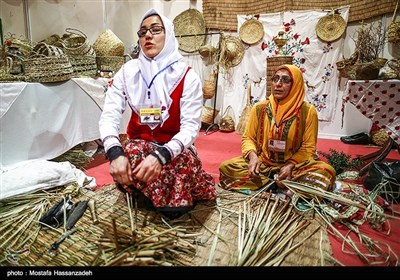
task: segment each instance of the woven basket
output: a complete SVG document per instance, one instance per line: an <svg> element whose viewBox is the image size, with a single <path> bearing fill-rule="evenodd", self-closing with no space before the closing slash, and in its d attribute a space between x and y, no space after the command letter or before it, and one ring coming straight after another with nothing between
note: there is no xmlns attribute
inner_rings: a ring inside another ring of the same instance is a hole
<svg viewBox="0 0 400 280"><path fill-rule="evenodd" d="M207 80L204 81L203 92L203 98L206 99L211 99L214 97L215 93L215 87L217 72L213 71L212 71L209 76Z"/></svg>
<svg viewBox="0 0 400 280"><path fill-rule="evenodd" d="M254 44L258 42L263 38L264 34L264 29L262 23L256 19L249 19L244 22L241 26L239 30L239 36L241 40L245 43L250 45Z"/></svg>
<svg viewBox="0 0 400 280"><path fill-rule="evenodd" d="M22 39L15 38L15 37L13 34L9 33L8 34L6 38L4 38L4 42L5 52L7 53L9 48L11 47L15 47L19 49L18 50L22 52L25 58L29 57L31 50L32 52L33 45L32 43L26 40Z"/></svg>
<svg viewBox="0 0 400 280"><path fill-rule="evenodd" d="M225 110L220 120L219 125L219 130L223 132L231 132L235 131L235 126L233 114L233 108L229 105Z"/></svg>
<svg viewBox="0 0 400 280"><path fill-rule="evenodd" d="M96 59L97 67L98 71L111 71L115 74L122 66L125 62L131 59L132 59L129 55L126 55L122 56L97 56Z"/></svg>
<svg viewBox="0 0 400 280"><path fill-rule="evenodd" d="M214 122L214 118L218 115L219 111L220 110L216 109L215 110L211 107L203 105L201 120L202 123L209 124L213 124Z"/></svg>
<svg viewBox="0 0 400 280"><path fill-rule="evenodd" d="M92 55L96 55L94 50L90 44L87 38L86 34L85 34L81 31L77 29L69 28L67 28L66 31L67 32L63 37L62 43L64 48L64 53L69 56L79 56Z"/></svg>
<svg viewBox="0 0 400 280"><path fill-rule="evenodd" d="M96 57L92 55L86 55L84 56L69 56L69 59L71 64L73 68L73 77L95 77L97 73L97 68Z"/></svg>
<svg viewBox="0 0 400 280"><path fill-rule="evenodd" d="M332 14L332 13L327 15L320 18L316 26L316 33L318 37L322 40L326 42L332 42L338 39L342 36L346 29L346 23L342 16L338 14Z"/></svg>
<svg viewBox="0 0 400 280"><path fill-rule="evenodd" d="M371 136L371 140L375 145L383 147L386 143L388 141L389 137L388 133L383 129L379 129L378 131L374 132Z"/></svg>
<svg viewBox="0 0 400 280"><path fill-rule="evenodd" d="M37 44L33 49L29 58L24 61L25 76L26 76L25 80L28 82L56 82L68 80L72 77L73 69L69 59L63 52L62 49L55 46L48 45L43 42Z"/></svg>
<svg viewBox="0 0 400 280"><path fill-rule="evenodd" d="M201 12L196 9L189 9L184 11L175 17L173 21L175 34L179 43L179 49L185 52L192 53L198 51L200 47L205 44L206 36L202 35L196 36L184 36L187 35L205 34L206 28L203 16Z"/></svg>
<svg viewBox="0 0 400 280"><path fill-rule="evenodd" d="M112 30L108 29L107 29L101 33L96 40L93 45L93 47L95 51L97 56L111 56L109 57L116 56L124 56L125 51L125 47L122 41L114 34Z"/></svg>

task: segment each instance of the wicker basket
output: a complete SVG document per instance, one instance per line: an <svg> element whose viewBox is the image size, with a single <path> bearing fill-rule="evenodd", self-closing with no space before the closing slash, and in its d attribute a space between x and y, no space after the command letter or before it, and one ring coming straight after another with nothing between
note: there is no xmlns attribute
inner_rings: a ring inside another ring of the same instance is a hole
<svg viewBox="0 0 400 280"><path fill-rule="evenodd" d="M67 34L64 35L63 38L64 53L69 56L79 56L92 55L96 55L94 50L90 44L88 40L86 35L81 31L77 29L69 28L66 29Z"/></svg>
<svg viewBox="0 0 400 280"><path fill-rule="evenodd" d="M219 111L220 110L216 109L215 110L211 107L203 105L201 120L202 123L209 124L213 124L214 122L214 118L218 115Z"/></svg>
<svg viewBox="0 0 400 280"><path fill-rule="evenodd" d="M95 77L97 73L97 68L96 57L92 55L86 55L84 56L69 56L69 59L71 64L73 68L73 77Z"/></svg>
<svg viewBox="0 0 400 280"><path fill-rule="evenodd" d="M125 47L122 41L114 34L112 30L108 29L107 29L101 33L96 40L93 45L93 47L95 51L97 56L110 56L108 57L118 56L123 57L125 52Z"/></svg>
<svg viewBox="0 0 400 280"><path fill-rule="evenodd" d="M115 74L122 66L125 62L131 59L132 58L128 55L123 55L125 56L97 56L96 59L97 67L98 71L110 71L114 73Z"/></svg>
<svg viewBox="0 0 400 280"><path fill-rule="evenodd" d="M203 92L203 98L206 99L211 99L214 97L215 93L215 91L217 72L213 71L212 71L209 76L207 80L204 81Z"/></svg>
<svg viewBox="0 0 400 280"><path fill-rule="evenodd" d="M29 58L24 61L25 76L26 76L25 80L28 82L56 82L68 80L72 77L73 69L69 59L63 52L59 47L47 45L47 44L43 42L37 44L33 49Z"/></svg>
<svg viewBox="0 0 400 280"><path fill-rule="evenodd" d="M231 132L235 131L235 126L233 114L233 108L229 105L225 110L220 120L219 125L219 130L223 132Z"/></svg>

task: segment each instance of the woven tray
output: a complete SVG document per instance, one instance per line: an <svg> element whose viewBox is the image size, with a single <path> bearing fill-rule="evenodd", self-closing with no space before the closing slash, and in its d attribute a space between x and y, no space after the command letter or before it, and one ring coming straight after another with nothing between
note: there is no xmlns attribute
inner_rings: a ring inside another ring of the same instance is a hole
<svg viewBox="0 0 400 280"><path fill-rule="evenodd" d="M241 26L239 30L239 36L243 42L250 45L254 44L258 42L263 38L264 34L264 29L262 23L256 19L249 19L244 22Z"/></svg>
<svg viewBox="0 0 400 280"><path fill-rule="evenodd" d="M206 30L204 19L202 13L196 9L188 9L176 16L173 21L175 34L179 43L179 49L185 52L192 53L198 51L200 47L205 44L206 36L201 35L199 36L185 36L180 37L180 35L188 35L205 34Z"/></svg>

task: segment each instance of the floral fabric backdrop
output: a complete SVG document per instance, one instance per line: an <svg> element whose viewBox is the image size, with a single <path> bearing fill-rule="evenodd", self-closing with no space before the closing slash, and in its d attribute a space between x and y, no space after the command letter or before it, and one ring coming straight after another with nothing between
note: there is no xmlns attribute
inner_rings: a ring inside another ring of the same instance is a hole
<svg viewBox="0 0 400 280"><path fill-rule="evenodd" d="M223 96L218 97L221 110L231 105L235 112L235 120L237 125L241 113L246 105L247 97L247 88L251 85L251 103L266 99L266 80L272 77L266 77L267 69L267 57L275 56L279 50L273 40L281 30L285 31L287 42L283 49L284 55L293 56L293 64L299 67L303 73L306 85L306 101L312 103L317 109L320 121L332 121L336 109L340 109L338 102L337 89L339 81L339 73L336 68L336 63L342 56L344 36L336 41L329 43L323 41L318 38L316 32L316 27L320 18L328 14L328 11L295 11L269 14L251 15L238 15L238 32L243 23L250 18L257 18L264 26L264 36L262 40L254 45L245 45L245 53L240 64L220 74L220 80L219 84L223 89ZM348 21L349 7L345 7L337 10L346 22Z"/></svg>

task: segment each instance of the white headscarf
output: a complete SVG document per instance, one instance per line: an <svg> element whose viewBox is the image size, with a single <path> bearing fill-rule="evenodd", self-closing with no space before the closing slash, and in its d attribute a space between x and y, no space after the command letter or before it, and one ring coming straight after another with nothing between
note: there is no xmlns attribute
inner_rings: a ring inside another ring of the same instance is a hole
<svg viewBox="0 0 400 280"><path fill-rule="evenodd" d="M132 86L135 88L135 92L130 96L133 104L148 104L150 101L153 105L158 104L167 108L162 114L163 121L167 120L169 116L168 111L172 102L170 95L182 79L185 70L187 66L183 61L183 57L178 50L178 42L175 36L173 22L159 13L156 9L152 8L146 12L140 22L139 27L141 26L144 19L151 14L155 14L159 15L163 23L165 30L165 42L164 47L158 55L153 58L148 58L141 50L138 57L139 75L133 75L137 79ZM148 98L147 91L150 91L150 98ZM149 125L153 128L157 126Z"/></svg>

